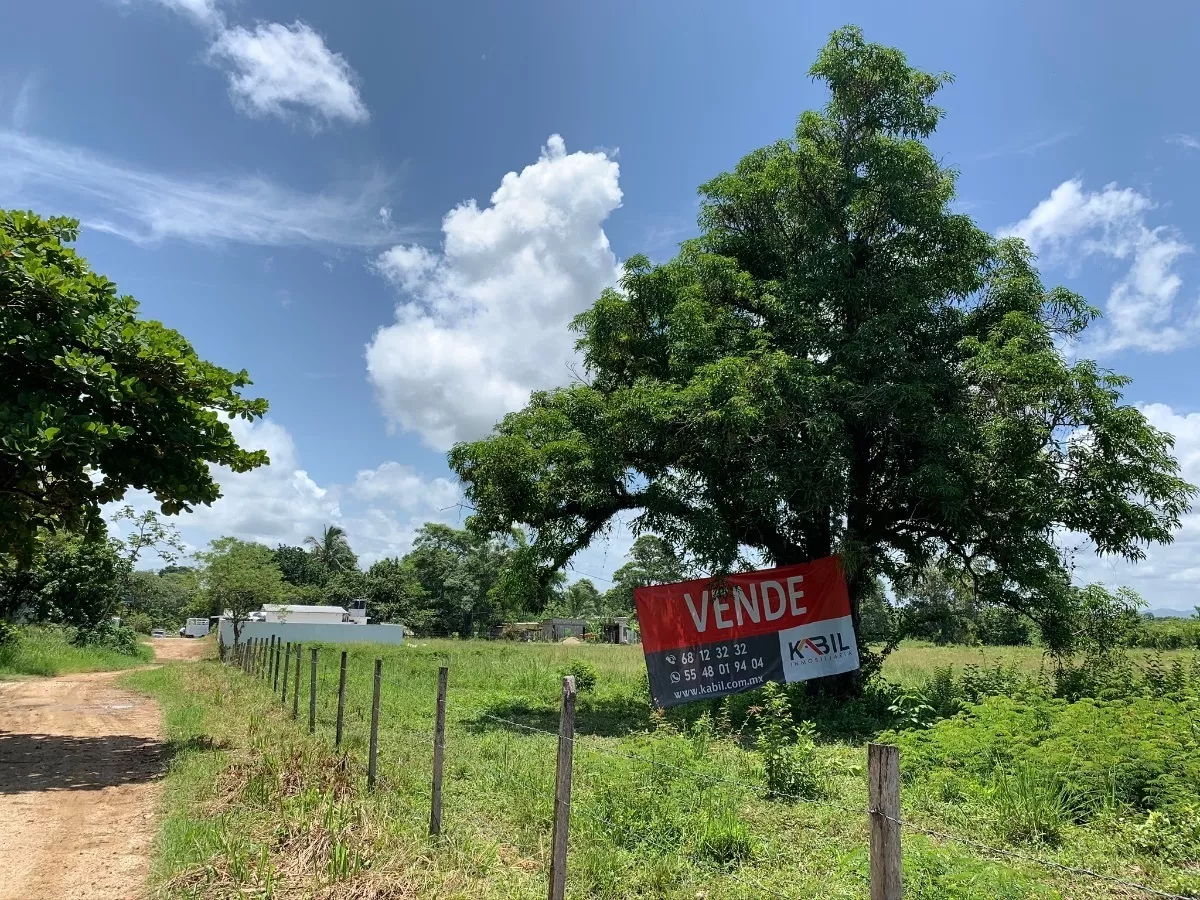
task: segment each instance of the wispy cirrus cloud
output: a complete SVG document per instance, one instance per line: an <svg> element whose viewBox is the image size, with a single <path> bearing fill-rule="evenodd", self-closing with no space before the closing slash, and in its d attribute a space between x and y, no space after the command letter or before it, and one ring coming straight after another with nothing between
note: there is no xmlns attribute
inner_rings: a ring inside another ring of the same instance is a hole
<svg viewBox="0 0 1200 900"><path fill-rule="evenodd" d="M70 145L0 128L0 206L27 206L80 218L84 224L144 245L174 239L200 243L236 242L266 246L308 244L372 247L389 243L411 231L380 219L377 211L388 198L392 180L382 173L371 173L359 184L317 193L299 191L257 175L183 177L140 168Z"/></svg>
<svg viewBox="0 0 1200 900"><path fill-rule="evenodd" d="M1200 150L1200 139L1192 135L1183 133L1179 133L1171 136L1167 139L1169 143L1179 145L1191 150Z"/></svg>
<svg viewBox="0 0 1200 900"><path fill-rule="evenodd" d="M1075 130L1063 130L1054 133L1038 136L1029 136L1008 142L989 151L979 154L977 158L983 160L1002 157L1015 156L1031 156L1042 150L1059 144L1074 136Z"/></svg>

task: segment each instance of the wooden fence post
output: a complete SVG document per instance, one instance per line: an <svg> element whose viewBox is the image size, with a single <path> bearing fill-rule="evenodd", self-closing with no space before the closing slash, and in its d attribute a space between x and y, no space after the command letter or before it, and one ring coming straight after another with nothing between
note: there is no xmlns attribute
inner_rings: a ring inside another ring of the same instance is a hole
<svg viewBox="0 0 1200 900"><path fill-rule="evenodd" d="M900 810L899 747L872 743L868 745L868 777L870 820L870 900L901 900L902 896Z"/></svg>
<svg viewBox="0 0 1200 900"><path fill-rule="evenodd" d="M572 779L576 694L576 684L574 676L563 676L555 791L548 900L564 900L565 894Z"/></svg>
<svg viewBox="0 0 1200 900"><path fill-rule="evenodd" d="M277 693L279 690L280 668L282 645L282 641L277 639L275 647L274 657L273 678L273 692Z"/></svg>
<svg viewBox="0 0 1200 900"><path fill-rule="evenodd" d="M296 643L296 663L294 677L292 711L292 720L298 719L298 708L300 684L300 674L302 659L302 646L300 642Z"/></svg>
<svg viewBox="0 0 1200 900"><path fill-rule="evenodd" d="M317 665L318 667L318 649L313 647L310 651L310 680L309 703L309 734L315 733L316 721Z"/></svg>
<svg viewBox="0 0 1200 900"><path fill-rule="evenodd" d="M288 685L288 681L290 673L291 649L292 645L291 642L287 642L283 656L283 662L284 666L283 670L281 704L286 708Z"/></svg>
<svg viewBox="0 0 1200 900"><path fill-rule="evenodd" d="M340 657L340 667L338 691L336 720L335 747L340 747L343 736L344 710L347 663L347 651L343 650Z"/></svg>
<svg viewBox="0 0 1200 900"><path fill-rule="evenodd" d="M429 831L430 836L440 836L442 819L442 787L444 763L446 708L446 701L448 681L448 666L439 667L433 751L433 766L431 808Z"/></svg>
<svg viewBox="0 0 1200 900"><path fill-rule="evenodd" d="M378 743L378 729L380 710L380 699L382 659L376 659L375 661L370 733L368 768L368 790L374 790L376 779Z"/></svg>
<svg viewBox="0 0 1200 900"><path fill-rule="evenodd" d="M271 634L267 657L266 679L269 683L273 680L275 652L275 635Z"/></svg>

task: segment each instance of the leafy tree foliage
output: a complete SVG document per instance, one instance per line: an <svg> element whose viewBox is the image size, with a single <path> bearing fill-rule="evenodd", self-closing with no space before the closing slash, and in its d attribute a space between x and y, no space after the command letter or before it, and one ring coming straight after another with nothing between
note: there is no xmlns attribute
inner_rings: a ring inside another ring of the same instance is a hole
<svg viewBox="0 0 1200 900"><path fill-rule="evenodd" d="M117 613L128 571L128 562L119 554L120 542L59 532L45 537L37 546L37 552L29 564L22 566L12 564L0 566L0 619L7 621L51 622L74 627L85 641L86 633L101 627Z"/></svg>
<svg viewBox="0 0 1200 900"><path fill-rule="evenodd" d="M131 572L124 586L122 599L124 603L121 614L126 623L144 633L159 627L172 631L177 630L186 618L197 593L197 574L192 570L164 573L142 570Z"/></svg>
<svg viewBox="0 0 1200 900"><path fill-rule="evenodd" d="M412 550L406 557L425 596L425 615L430 631L441 634L457 634L465 637L487 632L502 616L500 583L507 556L511 551L511 541L500 538L482 537L472 532L437 523L428 523L418 531Z"/></svg>
<svg viewBox="0 0 1200 900"><path fill-rule="evenodd" d="M267 402L240 396L250 382L246 372L232 372L200 359L183 336L157 322L138 318L138 305L132 297L118 295L114 283L95 273L68 245L77 238L78 222L63 218L43 219L31 213L0 210L0 379L5 388L0 403L0 552L13 554L26 563L34 556L39 531L64 529L99 536L104 532L99 507L122 497L129 488L145 489L156 497L164 513L176 513L217 499L221 494L208 465L220 463L239 473L267 463L265 452L241 450L222 416L252 418L265 414Z"/></svg>
<svg viewBox="0 0 1200 900"><path fill-rule="evenodd" d="M677 554L671 544L657 535L643 534L636 539L629 552L629 561L616 570L613 576L614 585L606 592L604 600L604 614L609 615L632 615L635 611L633 590L638 587L687 580L693 573L689 567Z"/></svg>
<svg viewBox="0 0 1200 900"><path fill-rule="evenodd" d="M329 574L323 563L312 553L301 547L281 545L274 550L275 562L279 567L285 581L292 585L318 587L324 584Z"/></svg>
<svg viewBox="0 0 1200 900"><path fill-rule="evenodd" d="M533 395L527 408L507 416L487 439L455 446L449 457L477 511L469 524L480 532L504 533L520 524L536 535L523 565L546 579L622 513L636 513L635 528L659 534L707 571L726 571L762 560L783 565L841 553L857 628L863 599L881 574L902 585L938 559L954 558L981 597L1035 618L1051 646L1070 646L1079 599L1054 538L1065 530L1088 536L1099 552L1137 560L1150 542L1169 542L1195 490L1180 478L1170 439L1121 398L1127 379L1086 360L1069 361L1059 347L1079 337L1098 312L1075 293L1043 285L1027 248L1018 240L996 240L953 207L955 176L925 146L943 114L932 99L948 77L917 71L898 50L866 42L856 27L836 31L809 72L830 88L825 111L803 113L793 136L754 151L701 188L700 235L661 266L636 256L626 264L620 290L608 290L575 323L589 381Z"/></svg>
<svg viewBox="0 0 1200 900"><path fill-rule="evenodd" d="M272 551L266 546L229 537L222 537L211 542L210 549L196 555L203 565L199 572L200 587L207 601L209 615L218 615L228 611L233 629L235 645L240 642L241 630L250 613L257 610L264 604L282 602L285 596L284 582Z"/></svg>
<svg viewBox="0 0 1200 900"><path fill-rule="evenodd" d="M1029 643L1032 637L1031 621L1009 607L989 603L975 591L966 572L947 565L930 565L915 578L909 581L899 595L900 606L897 612L903 619L903 631L905 635L944 644L965 644L1016 645Z"/></svg>
<svg viewBox="0 0 1200 900"><path fill-rule="evenodd" d="M582 578L568 586L561 594L561 598L555 605L555 609L548 609L547 612L571 618L592 618L602 613L603 597L592 581L586 578Z"/></svg>
<svg viewBox="0 0 1200 900"><path fill-rule="evenodd" d="M420 634L428 633L434 626L437 617L429 605L429 599L412 559L407 556L403 559L387 558L378 561L369 568L365 576L365 595L368 601L368 613L374 619L385 622L402 622Z"/></svg>

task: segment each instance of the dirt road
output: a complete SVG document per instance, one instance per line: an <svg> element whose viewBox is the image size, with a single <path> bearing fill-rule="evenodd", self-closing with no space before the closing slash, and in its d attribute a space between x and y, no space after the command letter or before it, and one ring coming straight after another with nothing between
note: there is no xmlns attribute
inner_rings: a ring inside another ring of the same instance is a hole
<svg viewBox="0 0 1200 900"><path fill-rule="evenodd" d="M93 673L0 684L0 900L119 900L141 896L146 879L168 749L162 738L161 716L154 701L115 688L116 673ZM160 658L196 658L204 648L196 641L165 639L154 642Z"/></svg>

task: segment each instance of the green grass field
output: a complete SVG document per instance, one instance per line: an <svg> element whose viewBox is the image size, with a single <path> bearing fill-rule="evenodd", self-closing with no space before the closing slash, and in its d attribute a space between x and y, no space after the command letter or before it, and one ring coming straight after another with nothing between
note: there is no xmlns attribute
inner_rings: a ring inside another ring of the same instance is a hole
<svg viewBox="0 0 1200 900"><path fill-rule="evenodd" d="M596 668L597 684L579 698L568 896L582 898L854 898L867 896L865 740L878 736L902 746L903 817L914 824L1068 865L1085 867L1180 893L1200 890L1200 819L1186 822L1187 792L1200 797L1200 705L1191 696L1096 704L987 698L970 712L925 729L885 731L904 723L875 705L796 709L814 721L815 746L809 756L786 755L806 786L804 800L770 798L768 760L754 746L764 721L755 709L762 695L744 695L727 704L701 703L661 716L646 700L641 652L637 647L570 646L419 640L400 648L356 647L350 657L344 759L333 752L338 651L319 650L317 734L307 736L309 657L304 651L298 724L267 684L212 661L126 675L129 684L158 696L166 709L168 737L179 747L167 783L169 811L156 854L155 882L162 897L545 897L561 670L582 660ZM1136 897L1118 886L971 849L960 843L911 832L904 834L905 896L933 898ZM890 658L886 676L909 687L921 685L939 665L1010 665L1035 674L1043 661L1036 649L912 647ZM426 837L437 666L450 667L443 840ZM384 658L378 790L370 796L363 787L374 654ZM1103 788L1111 765L1111 798L1069 779L1091 773ZM1147 778L1162 796L1143 798ZM1147 801L1169 812L1147 813Z"/></svg>
<svg viewBox="0 0 1200 900"><path fill-rule="evenodd" d="M71 643L61 629L48 627L28 627L19 629L15 638L0 646L0 679L28 676L50 676L83 672L118 670L140 665L153 660L153 650L148 644L139 644L137 655L131 656L106 648L93 646L77 646Z"/></svg>

